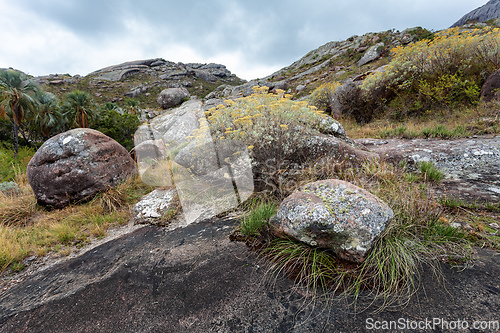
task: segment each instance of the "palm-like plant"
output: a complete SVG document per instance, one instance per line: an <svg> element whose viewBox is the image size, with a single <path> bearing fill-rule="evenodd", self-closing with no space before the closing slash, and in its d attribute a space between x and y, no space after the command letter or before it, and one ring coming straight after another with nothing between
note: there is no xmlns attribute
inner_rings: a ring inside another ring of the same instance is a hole
<svg viewBox="0 0 500 333"><path fill-rule="evenodd" d="M58 100L56 96L50 93L39 90L35 96L39 106L38 110L31 121L33 126L37 128L45 139L48 139L53 132L56 131L63 130L62 114L60 112Z"/></svg>
<svg viewBox="0 0 500 333"><path fill-rule="evenodd" d="M135 115L136 115L137 110L139 109L138 107L140 104L140 102L136 100L132 99L128 99L126 102L127 106L129 106L130 110L130 114Z"/></svg>
<svg viewBox="0 0 500 333"><path fill-rule="evenodd" d="M97 115L96 107L94 102L91 98L89 93L78 90L76 90L67 94L65 98L64 109L64 116L72 119L75 124L79 127L84 128L88 128L90 120L94 119Z"/></svg>
<svg viewBox="0 0 500 333"><path fill-rule="evenodd" d="M9 70L0 70L0 118L12 120L13 126L14 147L15 151L13 156L16 157L18 152L18 139L19 127L29 113L35 111L38 105L32 95L39 89L34 83L27 79L23 73L9 69Z"/></svg>

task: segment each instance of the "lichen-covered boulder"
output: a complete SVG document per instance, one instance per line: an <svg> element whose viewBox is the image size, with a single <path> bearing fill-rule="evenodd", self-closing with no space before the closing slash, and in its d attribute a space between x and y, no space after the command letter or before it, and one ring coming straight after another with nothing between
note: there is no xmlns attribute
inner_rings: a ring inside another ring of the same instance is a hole
<svg viewBox="0 0 500 333"><path fill-rule="evenodd" d="M137 172L135 164L125 148L114 140L98 131L84 128L79 128L62 133L51 138L42 145L30 161L27 168L28 181L33 190L39 204L52 206L59 209L72 202L84 199L98 192L115 186Z"/></svg>
<svg viewBox="0 0 500 333"><path fill-rule="evenodd" d="M333 179L310 183L302 187L283 201L275 217L271 218L271 223L276 227L275 234L288 236L315 247L331 249L342 259L358 263L362 263L374 242L379 236L393 217L393 212L387 205L378 198L365 190L347 182Z"/></svg>

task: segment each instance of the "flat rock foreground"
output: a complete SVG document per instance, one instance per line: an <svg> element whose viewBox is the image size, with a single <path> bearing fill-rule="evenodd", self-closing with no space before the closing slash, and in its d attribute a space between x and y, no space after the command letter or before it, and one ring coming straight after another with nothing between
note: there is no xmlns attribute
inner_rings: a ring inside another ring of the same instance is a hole
<svg viewBox="0 0 500 333"><path fill-rule="evenodd" d="M96 247L82 255L37 273L0 294L0 332L365 332L391 324L406 325L388 331L429 331L446 332L467 324L470 332L494 330L474 330L472 325L492 325L487 321L498 321L500 305L500 255L494 251L478 249L478 257L473 266L463 269L452 268L444 263L442 284L429 269L422 268L421 286L406 307L402 304L378 313L373 313L381 303L370 305L368 300L358 301L356 310L347 300L311 301L302 289L295 287L292 281L282 277L273 280L266 272L266 265L242 243L229 241L229 235L239 222L231 219L211 219L182 228L171 230L147 226Z"/></svg>

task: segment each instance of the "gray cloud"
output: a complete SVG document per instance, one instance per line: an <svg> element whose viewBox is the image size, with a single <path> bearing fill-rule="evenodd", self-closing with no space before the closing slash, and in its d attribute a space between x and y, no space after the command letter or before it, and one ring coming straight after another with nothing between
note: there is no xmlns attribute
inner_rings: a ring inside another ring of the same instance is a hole
<svg viewBox="0 0 500 333"><path fill-rule="evenodd" d="M56 63L75 69L78 65L88 71L99 68L87 68L81 52L89 52L89 57L97 55L97 59L87 59L88 64L101 61L116 61L130 57L140 56L169 58L181 46L189 48L199 59L215 59L224 54L238 54L240 66L246 67L247 73L251 67L284 67L318 46L333 40L342 40L354 34L360 35L367 32L421 26L431 29L446 28L467 12L483 4L485 0L420 0L382 0L376 1L328 0L290 1L276 0L233 1L227 0L196 1L190 0L177 1L129 0L19 0L10 8L40 23L31 27L34 32L39 31L41 39L49 39L55 34L62 38L58 45L52 45L50 51L39 45L36 54L17 54L0 44L0 54L5 50L4 56L0 56L0 67L11 65L2 63L11 59L29 61L29 57L38 57L36 73L42 75L44 68L41 57L47 58L46 62L51 64L50 71ZM77 64L71 60L72 55L85 63ZM238 75L238 68L228 68L234 72ZM73 44L81 50L70 50ZM27 23L26 29L30 28L31 21ZM58 72L67 72L62 67ZM50 30L43 30L44 25Z"/></svg>

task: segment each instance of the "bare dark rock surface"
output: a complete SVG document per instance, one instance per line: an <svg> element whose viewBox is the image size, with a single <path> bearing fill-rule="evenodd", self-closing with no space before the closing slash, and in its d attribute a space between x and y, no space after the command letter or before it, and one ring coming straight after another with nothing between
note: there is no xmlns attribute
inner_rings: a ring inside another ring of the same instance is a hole
<svg viewBox="0 0 500 333"><path fill-rule="evenodd" d="M483 201L498 202L500 198L500 136L482 136L477 138L450 140L424 139L407 140L403 139L360 139L355 141L362 144L374 152L379 153L382 159L397 163L403 160L416 169L419 162L426 161L434 162L438 169L445 173L445 178L439 185L435 186L436 193L441 196L448 196L468 201Z"/></svg>
<svg viewBox="0 0 500 333"><path fill-rule="evenodd" d="M313 303L304 298L304 291L293 287L292 281L284 278L277 279L273 286L267 285L264 264L241 243L229 241L228 236L237 224L236 220L206 220L200 223L169 231L153 226L148 226L98 247L82 255L35 274L0 295L0 332L268 332L365 332L367 320L400 320L421 321L426 319L467 320L471 326L474 320L498 320L498 309L500 305L500 254L487 250L480 250L479 257L474 266L464 270L443 265L444 285L439 283L430 271L423 269L421 288L405 308L398 305L396 309L375 314L368 311L355 314L353 308L344 301L331 300L327 305L321 298ZM370 305L365 301L360 301L358 310Z"/></svg>

